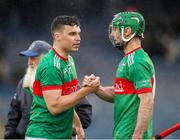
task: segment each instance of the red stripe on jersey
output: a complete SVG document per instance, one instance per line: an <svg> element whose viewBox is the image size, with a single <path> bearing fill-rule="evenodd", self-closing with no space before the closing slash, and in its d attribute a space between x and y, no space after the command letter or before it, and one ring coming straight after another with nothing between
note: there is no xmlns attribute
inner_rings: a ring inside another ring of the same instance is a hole
<svg viewBox="0 0 180 140"><path fill-rule="evenodd" d="M42 93L42 86L40 82L36 80L35 80L33 84L33 93L38 96L43 96Z"/></svg>
<svg viewBox="0 0 180 140"><path fill-rule="evenodd" d="M62 89L62 86L43 86L42 89L43 91L48 90L58 90Z"/></svg>
<svg viewBox="0 0 180 140"><path fill-rule="evenodd" d="M68 95L76 91L77 91L78 81L79 80L75 79L71 81L63 84L64 85L58 86L43 86L42 88L43 92L45 90L58 90L62 89L62 95Z"/></svg>
<svg viewBox="0 0 180 140"><path fill-rule="evenodd" d="M78 81L79 80L75 79L71 81L63 84L64 85L59 86L55 85L56 86L44 86L42 87L41 83L38 81L36 79L33 85L33 93L38 96L43 96L42 91L51 90L58 90L62 89L62 95L68 95L76 91L77 91Z"/></svg>
<svg viewBox="0 0 180 140"><path fill-rule="evenodd" d="M138 94L150 92L152 93L152 88L142 88L138 90L135 89L135 87L132 82L124 78L115 78L114 88L115 94ZM155 79L151 78L152 85L154 84L154 80Z"/></svg>
<svg viewBox="0 0 180 140"><path fill-rule="evenodd" d="M151 79L152 87L154 87L154 80L156 80L152 77Z"/></svg>
<svg viewBox="0 0 180 140"><path fill-rule="evenodd" d="M137 90L136 91L137 94L146 93L152 93L153 92L154 82L154 78L153 77L151 78L152 88L145 88Z"/></svg>
<svg viewBox="0 0 180 140"><path fill-rule="evenodd" d="M63 84L62 87L62 95L68 95L72 93L77 91L78 81L79 80L75 79L71 81Z"/></svg>
<svg viewBox="0 0 180 140"><path fill-rule="evenodd" d="M152 88L145 88L137 90L136 89L136 94L147 93L152 93Z"/></svg>
<svg viewBox="0 0 180 140"><path fill-rule="evenodd" d="M124 78L115 78L114 88L115 94L135 94L135 88L132 82Z"/></svg>

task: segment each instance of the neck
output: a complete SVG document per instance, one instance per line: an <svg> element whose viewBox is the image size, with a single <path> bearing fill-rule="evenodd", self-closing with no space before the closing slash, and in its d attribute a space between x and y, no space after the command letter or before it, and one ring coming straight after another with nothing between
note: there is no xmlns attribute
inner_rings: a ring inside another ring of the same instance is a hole
<svg viewBox="0 0 180 140"><path fill-rule="evenodd" d="M61 45L55 42L54 41L53 47L57 53L61 56L65 58L68 58L69 55L70 54L66 52L61 46Z"/></svg>
<svg viewBox="0 0 180 140"><path fill-rule="evenodd" d="M132 51L141 46L141 41L138 37L134 37L134 38L130 40L124 48L124 53L126 54Z"/></svg>

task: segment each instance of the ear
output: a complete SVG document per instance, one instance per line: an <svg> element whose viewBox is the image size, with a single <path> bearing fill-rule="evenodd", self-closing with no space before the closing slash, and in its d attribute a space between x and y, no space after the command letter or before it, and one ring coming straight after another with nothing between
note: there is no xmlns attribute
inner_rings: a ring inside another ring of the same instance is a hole
<svg viewBox="0 0 180 140"><path fill-rule="evenodd" d="M53 34L53 38L56 40L60 40L61 38L61 34L58 32L54 32Z"/></svg>
<svg viewBox="0 0 180 140"><path fill-rule="evenodd" d="M132 33L132 29L130 27L126 27L128 28L125 28L125 36L130 36Z"/></svg>

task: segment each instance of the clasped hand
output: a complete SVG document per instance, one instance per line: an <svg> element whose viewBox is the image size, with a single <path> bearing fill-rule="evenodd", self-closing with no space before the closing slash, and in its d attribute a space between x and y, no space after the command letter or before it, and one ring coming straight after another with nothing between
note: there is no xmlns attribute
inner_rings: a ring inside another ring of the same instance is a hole
<svg viewBox="0 0 180 140"><path fill-rule="evenodd" d="M86 76L88 75L84 76L84 80L83 81L82 86L87 87L87 86L92 88L93 92L97 92L99 88L100 84L100 77L99 76L95 76L94 74L89 75L91 76Z"/></svg>

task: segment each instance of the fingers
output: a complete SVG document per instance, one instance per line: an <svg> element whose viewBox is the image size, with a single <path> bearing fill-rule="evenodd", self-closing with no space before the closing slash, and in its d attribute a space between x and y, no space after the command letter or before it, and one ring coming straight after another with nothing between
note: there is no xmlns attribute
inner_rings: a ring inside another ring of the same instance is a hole
<svg viewBox="0 0 180 140"><path fill-rule="evenodd" d="M99 86L100 84L100 77L99 76L95 76L94 74L89 75L91 76L86 76L88 75L84 76L84 79L82 83L82 86Z"/></svg>
<svg viewBox="0 0 180 140"><path fill-rule="evenodd" d="M78 128L75 129L77 129L76 132L77 132L76 135L76 140L81 140L85 139L85 133L82 127Z"/></svg>
<svg viewBox="0 0 180 140"><path fill-rule="evenodd" d="M93 80L97 77L93 74L92 74L88 77L92 80Z"/></svg>
<svg viewBox="0 0 180 140"><path fill-rule="evenodd" d="M85 139L85 135L83 135L79 134L79 136L77 133L76 138L78 140L84 140Z"/></svg>
<svg viewBox="0 0 180 140"><path fill-rule="evenodd" d="M83 81L82 86L91 86L91 80L90 76L86 76L88 75L84 76L84 80Z"/></svg>
<svg viewBox="0 0 180 140"><path fill-rule="evenodd" d="M91 86L100 86L100 77L97 76L94 80L91 81Z"/></svg>

